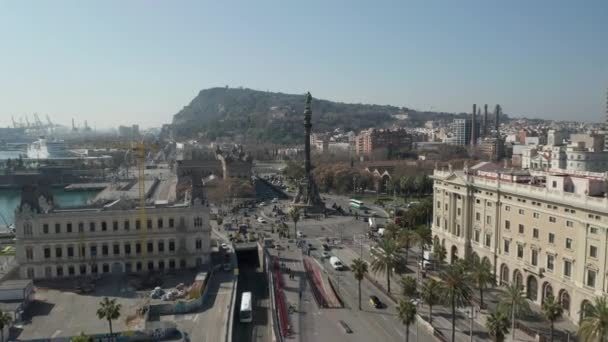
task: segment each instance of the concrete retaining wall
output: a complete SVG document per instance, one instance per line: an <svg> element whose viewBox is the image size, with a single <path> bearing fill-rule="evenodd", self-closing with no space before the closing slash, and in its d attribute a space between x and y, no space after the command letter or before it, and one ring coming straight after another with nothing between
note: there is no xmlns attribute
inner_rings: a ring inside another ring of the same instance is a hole
<svg viewBox="0 0 608 342"><path fill-rule="evenodd" d="M157 304L150 304L150 313L157 315L162 315L183 314L195 311L202 307L208 293L208 285L214 275L214 272L222 265L217 265L212 268L207 277L205 281L204 288L202 294L198 298L189 300L178 300L174 302L169 303Z"/></svg>

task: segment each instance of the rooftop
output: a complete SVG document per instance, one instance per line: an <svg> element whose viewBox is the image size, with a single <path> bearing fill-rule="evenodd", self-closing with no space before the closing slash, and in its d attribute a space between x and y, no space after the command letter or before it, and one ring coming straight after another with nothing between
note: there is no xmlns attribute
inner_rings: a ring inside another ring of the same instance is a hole
<svg viewBox="0 0 608 342"><path fill-rule="evenodd" d="M0 283L0 290L8 290L25 288L31 284L32 284L32 280L30 279L27 279L23 280L6 280Z"/></svg>

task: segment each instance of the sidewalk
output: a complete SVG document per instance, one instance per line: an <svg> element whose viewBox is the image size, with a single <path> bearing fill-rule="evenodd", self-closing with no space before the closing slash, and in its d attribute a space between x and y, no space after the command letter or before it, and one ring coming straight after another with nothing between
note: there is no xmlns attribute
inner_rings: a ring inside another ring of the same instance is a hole
<svg viewBox="0 0 608 342"><path fill-rule="evenodd" d="M533 333L541 334L549 340L550 330L549 323L543 316L541 307L534 303L529 302L530 308L532 312L522 319L516 320ZM566 318L563 318L555 322L554 341L565 341L576 342L577 340L576 333L578 329L575 325ZM500 287L496 287L484 290L484 303L488 308L481 314L486 318L491 312L495 312L498 307L499 298L501 293ZM516 341L535 341L535 339L516 327ZM476 301L479 302L479 291L477 290L474 294ZM509 332L506 341L511 341L511 335Z"/></svg>

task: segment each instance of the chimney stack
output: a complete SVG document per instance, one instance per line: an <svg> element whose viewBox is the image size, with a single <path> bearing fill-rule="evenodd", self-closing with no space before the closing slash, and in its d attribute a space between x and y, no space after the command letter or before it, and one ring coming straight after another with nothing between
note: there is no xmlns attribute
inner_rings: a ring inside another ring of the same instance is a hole
<svg viewBox="0 0 608 342"><path fill-rule="evenodd" d="M499 120L499 116L501 111L501 107L498 103L495 108L495 130L498 137L499 127L500 125Z"/></svg>
<svg viewBox="0 0 608 342"><path fill-rule="evenodd" d="M484 106L483 129L483 133L482 134L484 137L488 135L488 106L486 103Z"/></svg>
<svg viewBox="0 0 608 342"><path fill-rule="evenodd" d="M471 127L470 140L470 144L471 146L475 145L476 139L475 133L476 119L476 104L473 104L473 109L471 119Z"/></svg>

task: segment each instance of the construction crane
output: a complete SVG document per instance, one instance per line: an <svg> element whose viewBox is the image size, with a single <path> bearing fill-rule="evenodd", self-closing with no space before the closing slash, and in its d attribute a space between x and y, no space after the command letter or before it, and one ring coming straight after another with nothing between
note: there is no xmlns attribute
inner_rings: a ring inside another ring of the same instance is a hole
<svg viewBox="0 0 608 342"><path fill-rule="evenodd" d="M39 117L37 113L34 113L33 115L35 120L35 124L37 128L43 128L43 126L44 126Z"/></svg>
<svg viewBox="0 0 608 342"><path fill-rule="evenodd" d="M146 244L148 224L147 224L146 201L145 174L145 145L143 140L138 142L136 146L136 151L138 170L139 199L139 206L138 215L140 223L140 238L142 249L142 254L145 259L147 248L145 248Z"/></svg>

